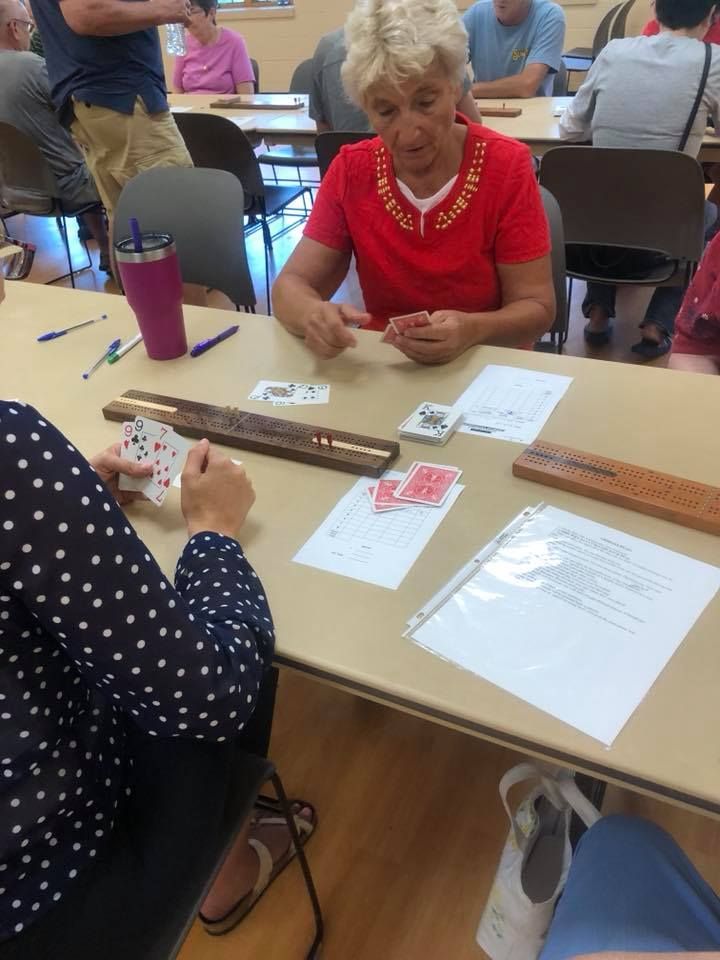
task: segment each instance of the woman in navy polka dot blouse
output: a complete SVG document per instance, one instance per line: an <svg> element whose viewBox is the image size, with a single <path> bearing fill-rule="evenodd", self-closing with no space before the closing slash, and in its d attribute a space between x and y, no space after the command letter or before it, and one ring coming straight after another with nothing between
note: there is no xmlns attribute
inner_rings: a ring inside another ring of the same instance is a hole
<svg viewBox="0 0 720 960"><path fill-rule="evenodd" d="M0 403L0 906L0 940L23 941L23 933L73 889L76 877L103 857L113 827L114 813L125 793L128 774L127 717L149 737L177 737L219 742L235 740L252 714L262 680L271 661L274 638L270 612L261 585L235 537L255 497L242 469L201 442L191 450L183 476L182 503L190 538L178 562L174 586L169 583L118 507L117 470L145 474L150 468L119 460L119 445L89 463L34 408L12 401Z"/></svg>

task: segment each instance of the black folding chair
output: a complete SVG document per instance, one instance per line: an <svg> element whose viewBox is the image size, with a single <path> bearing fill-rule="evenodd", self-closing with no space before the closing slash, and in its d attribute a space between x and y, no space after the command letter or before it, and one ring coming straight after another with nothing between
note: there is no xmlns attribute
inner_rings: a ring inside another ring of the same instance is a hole
<svg viewBox="0 0 720 960"><path fill-rule="evenodd" d="M270 312L269 254L273 248L273 241L293 229L307 217L306 194L312 195L309 187L301 184L292 187L265 184L257 158L245 133L229 118L210 114L192 113L179 113L174 118L196 167L224 170L236 177L241 183L245 192L245 214L249 222L247 234L258 228L263 231L267 304ZM289 216L294 219L272 235L269 223L281 217ZM303 197L303 210L288 210L289 205Z"/></svg>
<svg viewBox="0 0 720 960"><path fill-rule="evenodd" d="M68 272L47 282L51 284L69 278L74 289L76 272L92 268L93 264L86 242L82 242L87 256L87 263L78 269L73 263L69 243L67 219L102 210L102 204L96 202L69 209L63 202L57 182L43 154L32 139L9 123L0 123L0 217L4 219L19 214L56 219L62 237L68 264Z"/></svg>

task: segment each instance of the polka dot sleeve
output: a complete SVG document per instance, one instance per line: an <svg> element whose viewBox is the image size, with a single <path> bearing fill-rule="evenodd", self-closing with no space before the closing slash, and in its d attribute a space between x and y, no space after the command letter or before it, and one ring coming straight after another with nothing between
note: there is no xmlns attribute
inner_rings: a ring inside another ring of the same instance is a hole
<svg viewBox="0 0 720 960"><path fill-rule="evenodd" d="M12 604L20 603L62 649L80 674L151 735L199 737L221 741L237 734L253 711L264 667L271 661L274 638L270 612L259 580L236 541L213 533L201 533L190 539L177 565L175 589L167 580L87 461L32 408L14 402L0 404L0 530L0 620L12 617Z"/></svg>

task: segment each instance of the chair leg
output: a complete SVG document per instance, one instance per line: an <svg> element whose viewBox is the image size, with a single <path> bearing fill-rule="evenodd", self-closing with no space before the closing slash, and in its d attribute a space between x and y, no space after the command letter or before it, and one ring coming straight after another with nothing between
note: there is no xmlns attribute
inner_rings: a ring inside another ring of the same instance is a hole
<svg viewBox="0 0 720 960"><path fill-rule="evenodd" d="M265 220L263 220L263 237L264 255L266 290L267 311L268 315L271 315L271 299L269 273L269 254L266 236L266 230L269 235L269 231Z"/></svg>
<svg viewBox="0 0 720 960"><path fill-rule="evenodd" d="M283 786L279 776L276 772L271 779L283 815L287 823L291 838L297 852L297 858L300 865L313 912L315 925L315 936L312 944L306 956L306 960L315 960L322 943L324 932L324 926L321 908L305 852L300 840L294 818Z"/></svg>
<svg viewBox="0 0 720 960"><path fill-rule="evenodd" d="M74 290L75 286L75 280L70 248L67 221L64 216L61 218L57 218L62 222L61 233L63 238L67 259L69 271L69 276L71 281L71 285Z"/></svg>

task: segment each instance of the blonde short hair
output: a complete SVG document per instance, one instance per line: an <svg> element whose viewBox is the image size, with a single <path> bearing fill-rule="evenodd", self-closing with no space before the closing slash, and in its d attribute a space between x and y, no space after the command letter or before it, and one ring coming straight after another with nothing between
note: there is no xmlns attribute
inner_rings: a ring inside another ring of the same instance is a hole
<svg viewBox="0 0 720 960"><path fill-rule="evenodd" d="M342 69L343 82L348 96L361 107L370 88L379 85L396 86L420 76L436 61L454 83L462 83L467 63L468 37L454 0L358 0L345 25L345 38L347 57Z"/></svg>

